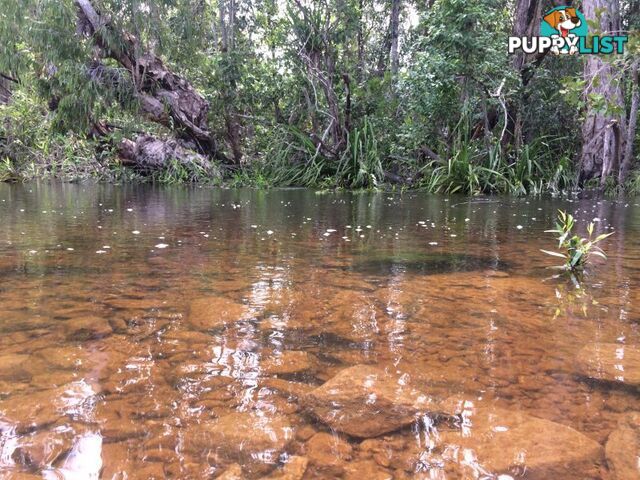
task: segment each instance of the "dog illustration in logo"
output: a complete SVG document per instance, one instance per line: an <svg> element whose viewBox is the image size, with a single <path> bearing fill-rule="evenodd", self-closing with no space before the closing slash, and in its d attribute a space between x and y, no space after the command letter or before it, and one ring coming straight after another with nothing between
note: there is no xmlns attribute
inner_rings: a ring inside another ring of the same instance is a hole
<svg viewBox="0 0 640 480"><path fill-rule="evenodd" d="M575 34L572 34L571 31L581 26L581 21L578 16L575 8L563 8L565 9L554 10L542 18L552 27L558 31L559 35L564 38L575 37ZM578 48L575 46L571 46L568 53L572 55L578 52ZM552 53L557 54L561 53L556 45L555 46L551 48Z"/></svg>

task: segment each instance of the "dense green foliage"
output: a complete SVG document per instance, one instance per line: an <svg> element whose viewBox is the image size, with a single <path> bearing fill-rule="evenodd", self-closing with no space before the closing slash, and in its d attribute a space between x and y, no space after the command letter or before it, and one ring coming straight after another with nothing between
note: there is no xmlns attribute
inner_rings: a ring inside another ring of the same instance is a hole
<svg viewBox="0 0 640 480"><path fill-rule="evenodd" d="M580 179L581 126L587 109L598 101L600 110L615 111L626 117L632 108L633 76L629 73L638 56L636 23L640 20L640 2L609 0L621 10L621 22L630 38L624 58L608 59L621 74L616 80L624 93L623 105L613 105L600 94L584 94L583 55L524 59L521 65L506 51L507 37L514 33L525 4L542 13L554 5L541 2L482 0L437 0L430 2L383 0L94 0L90 2L104 20L104 26L88 33L75 0L0 0L0 72L13 79L4 81L12 96L4 105L0 101L0 180L41 177L86 178L114 181L150 179L163 182L201 182L238 185L373 188L388 185L409 186L444 193L510 192L516 194L559 192L602 184L612 192L640 192L640 178L635 161L627 179ZM207 123L220 151L208 156L213 168L174 159L151 171L132 167L120 158L119 142L145 134L164 139L181 136L173 118L160 121L143 112L143 95L157 94L157 87L140 85L146 80L116 58L134 37L136 58L150 52L191 85L209 104ZM536 31L540 15L528 19Z"/></svg>

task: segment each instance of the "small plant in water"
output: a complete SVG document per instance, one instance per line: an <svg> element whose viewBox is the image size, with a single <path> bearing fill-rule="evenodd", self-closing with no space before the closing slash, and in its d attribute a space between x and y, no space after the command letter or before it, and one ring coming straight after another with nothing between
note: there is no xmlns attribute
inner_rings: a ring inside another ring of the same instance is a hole
<svg viewBox="0 0 640 480"><path fill-rule="evenodd" d="M587 230L589 235L587 238L576 235L572 235L572 231L575 225L575 220L573 216L565 211L559 210L558 218L558 222L555 229L545 231L545 232L558 234L558 248L563 250L562 252L550 251L541 249L542 252L553 256L562 258L565 264L555 267L572 272L580 271L589 260L591 255L595 255L605 259L607 258L603 250L599 247L596 244L613 234L613 232L599 235L593 239L594 222L588 223Z"/></svg>

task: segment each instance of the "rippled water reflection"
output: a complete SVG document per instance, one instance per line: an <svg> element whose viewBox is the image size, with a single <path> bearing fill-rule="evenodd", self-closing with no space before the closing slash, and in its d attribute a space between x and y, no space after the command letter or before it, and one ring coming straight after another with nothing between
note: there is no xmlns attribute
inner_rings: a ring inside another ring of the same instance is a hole
<svg viewBox="0 0 640 480"><path fill-rule="evenodd" d="M493 478L635 478L640 438L640 343L638 324L640 317L640 209L635 202L492 198L448 198L411 194L317 194L304 190L256 191L57 185L0 185L0 478L110 479L187 478L272 478L422 479ZM578 290L570 280L550 278L553 260L538 251L553 246L553 238L542 232L552 224L558 207L575 212L580 220L598 219L597 229L617 231L604 245L610 260L588 271Z"/></svg>

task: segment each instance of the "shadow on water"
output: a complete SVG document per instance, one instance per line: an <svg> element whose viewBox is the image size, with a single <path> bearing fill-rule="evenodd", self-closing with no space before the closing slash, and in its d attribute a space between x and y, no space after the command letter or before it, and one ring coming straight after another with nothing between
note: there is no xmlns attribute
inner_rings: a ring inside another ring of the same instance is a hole
<svg viewBox="0 0 640 480"><path fill-rule="evenodd" d="M417 253L395 256L374 255L364 259L355 261L352 265L344 269L360 274L386 276L400 271L414 274L427 275L477 271L491 269L489 270L506 271L509 267L508 263L494 258L456 253L445 253L423 254Z"/></svg>

